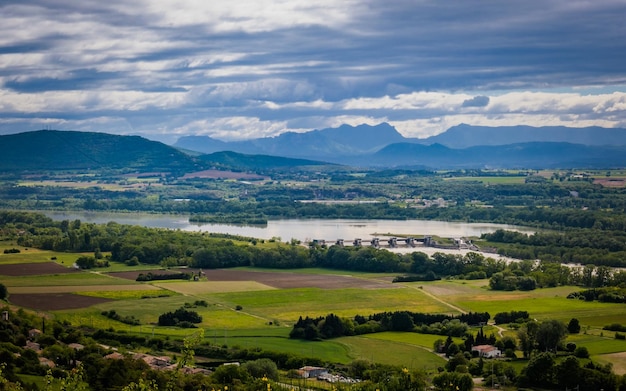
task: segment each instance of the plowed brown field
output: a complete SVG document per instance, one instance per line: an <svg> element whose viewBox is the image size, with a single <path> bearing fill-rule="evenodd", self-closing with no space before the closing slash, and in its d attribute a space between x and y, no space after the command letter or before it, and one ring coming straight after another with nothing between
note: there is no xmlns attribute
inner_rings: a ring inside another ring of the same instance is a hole
<svg viewBox="0 0 626 391"><path fill-rule="evenodd" d="M5 264L0 264L0 275L11 276L32 276L37 275L60 274L77 272L80 270L73 268L68 268L52 262L46 262L42 263L27 263Z"/></svg>
<svg viewBox="0 0 626 391"><path fill-rule="evenodd" d="M44 294L11 294L9 298L11 303L19 306L36 310L47 311L73 309L85 308L93 305L111 301L111 300L102 298L83 296L70 293L46 293Z"/></svg>

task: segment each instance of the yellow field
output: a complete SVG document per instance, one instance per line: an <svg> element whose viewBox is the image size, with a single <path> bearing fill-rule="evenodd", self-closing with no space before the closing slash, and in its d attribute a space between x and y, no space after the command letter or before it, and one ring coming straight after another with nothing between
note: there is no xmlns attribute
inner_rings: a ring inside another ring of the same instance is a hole
<svg viewBox="0 0 626 391"><path fill-rule="evenodd" d="M236 282L230 281L212 281L208 282L204 281L196 281L180 282L163 282L153 283L154 286L180 293L184 295L198 295L216 293L248 292L255 291L262 291L273 290L276 289L264 284L253 281Z"/></svg>
<svg viewBox="0 0 626 391"><path fill-rule="evenodd" d="M616 353L600 355L593 358L602 364L612 364L613 371L618 375L626 375L626 352L619 352L621 353Z"/></svg>

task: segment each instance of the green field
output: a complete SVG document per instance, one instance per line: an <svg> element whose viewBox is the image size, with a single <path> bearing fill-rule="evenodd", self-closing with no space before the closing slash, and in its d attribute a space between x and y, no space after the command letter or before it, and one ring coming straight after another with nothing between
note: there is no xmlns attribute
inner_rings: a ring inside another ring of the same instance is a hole
<svg viewBox="0 0 626 391"><path fill-rule="evenodd" d="M567 322L572 318L576 318L584 325L596 328L601 328L607 324L616 323L626 324L626 306L622 304L591 302L570 299L566 298L569 293L582 289L574 286L566 286L540 289L526 292L514 291L510 292L502 291L493 291L486 288L487 284L486 280L469 281L453 280L422 283L418 283L423 289L440 298L467 311L482 312L489 312L492 316L499 312L510 311L511 309L528 311L532 317L539 320L548 319L555 319ZM416 286L418 282L410 284Z"/></svg>
<svg viewBox="0 0 626 391"><path fill-rule="evenodd" d="M404 309L419 312L447 312L448 308L444 305L416 290L407 288L375 289L346 289L328 290L312 288L298 288L300 289L277 290L267 291L262 294L255 292L224 293L216 294L211 297L227 306L232 307L239 305L257 315L271 317L284 322L295 322L299 316L324 316L331 313L341 316L347 316L352 317L358 314L367 315L374 313Z"/></svg>
<svg viewBox="0 0 626 391"><path fill-rule="evenodd" d="M389 283L389 274L354 273L320 269L284 270L263 270L263 272L296 273L303 275L341 275L380 281L380 289L347 288L333 289L309 288L279 289L254 281L163 281L142 283L97 272L86 271L61 274L16 277L2 276L2 281L12 293L74 293L113 300L82 309L51 312L54 317L75 324L171 338L182 338L193 333L193 329L155 326L160 314L185 306L191 307L204 318L199 326L205 329L206 342L240 348L257 348L314 357L338 363L347 363L359 358L387 364L404 365L413 368L436 369L444 364L444 359L432 352L433 343L442 336L411 333L393 333L389 332L314 342L288 339L292 324L301 316L317 317L333 313L343 317L401 310L430 313L488 312L492 315L511 310L526 310L537 320L556 319L566 322L575 317L583 327L581 334L569 336L567 341L587 347L594 360L612 363L617 373L626 373L626 341L614 340L614 332L603 332L602 327L611 323L626 324L626 306L566 299L568 294L581 288L568 286L523 292L490 291L487 280L464 281L456 280L395 284ZM1 254L0 264L48 262L52 256L66 265L78 255L26 250L19 254ZM101 312L114 310L122 316L133 316L140 320L141 326L130 326L108 318ZM154 267L143 265L132 267L117 263L114 267L116 271L149 270ZM485 333L498 333L497 329L487 325ZM198 299L205 301L207 306L193 306ZM516 336L516 331L505 329L504 335ZM257 270L252 268L240 268L245 271Z"/></svg>
<svg viewBox="0 0 626 391"><path fill-rule="evenodd" d="M20 246L4 243L0 247L0 264L36 263L50 262L55 258L56 258L55 262L64 266L69 267L82 255L94 255L91 253L84 254L76 253L66 253L26 248ZM19 249L21 253L13 253L5 254L4 249Z"/></svg>
<svg viewBox="0 0 626 391"><path fill-rule="evenodd" d="M525 183L526 176L516 176L487 176L465 177L459 177L445 178L445 180L454 181L477 181L486 184L521 184Z"/></svg>

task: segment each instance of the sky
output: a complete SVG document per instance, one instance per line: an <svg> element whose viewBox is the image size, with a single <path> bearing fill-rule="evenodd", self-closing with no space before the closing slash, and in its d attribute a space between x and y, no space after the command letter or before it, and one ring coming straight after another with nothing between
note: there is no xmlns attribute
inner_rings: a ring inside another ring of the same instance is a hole
<svg viewBox="0 0 626 391"><path fill-rule="evenodd" d="M0 135L43 129L72 130L139 135L171 144L184 135L204 135L223 140L240 140L349 125L390 123L405 137L426 138L460 123L489 126L517 125L626 128L626 0L181 0L3 0L0 4Z"/></svg>

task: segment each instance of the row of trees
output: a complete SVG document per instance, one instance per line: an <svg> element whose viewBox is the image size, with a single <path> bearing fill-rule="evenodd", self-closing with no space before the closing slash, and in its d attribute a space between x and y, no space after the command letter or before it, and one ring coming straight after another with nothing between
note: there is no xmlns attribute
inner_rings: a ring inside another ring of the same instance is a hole
<svg viewBox="0 0 626 391"><path fill-rule="evenodd" d="M412 331L431 334L454 336L459 337L465 335L468 330L468 325L486 324L490 317L488 313L471 313L455 315L417 313L408 311L396 311L373 314L368 316L357 315L353 318L341 318L332 313L324 317L311 318L309 317L301 318L294 324L289 338L313 340L334 338L344 336L365 334L386 331Z"/></svg>
<svg viewBox="0 0 626 391"><path fill-rule="evenodd" d="M609 287L622 288L626 287L626 271L613 269L607 266L586 265L582 267L568 266L553 262L538 262L525 261L508 264L505 269L492 275L489 281L491 289L498 290L532 290L536 288L551 287L566 285L576 285L591 288L600 288ZM623 295L618 289L608 290L599 290L596 292ZM585 297L589 296L593 291L579 294ZM611 299L609 294L606 301Z"/></svg>
<svg viewBox="0 0 626 391"><path fill-rule="evenodd" d="M481 238L498 246L499 254L519 259L539 259L552 262L604 266L621 267L626 266L626 231L622 230L582 229L570 229L559 232L540 232L530 235L518 232L499 230L492 233L483 234Z"/></svg>

